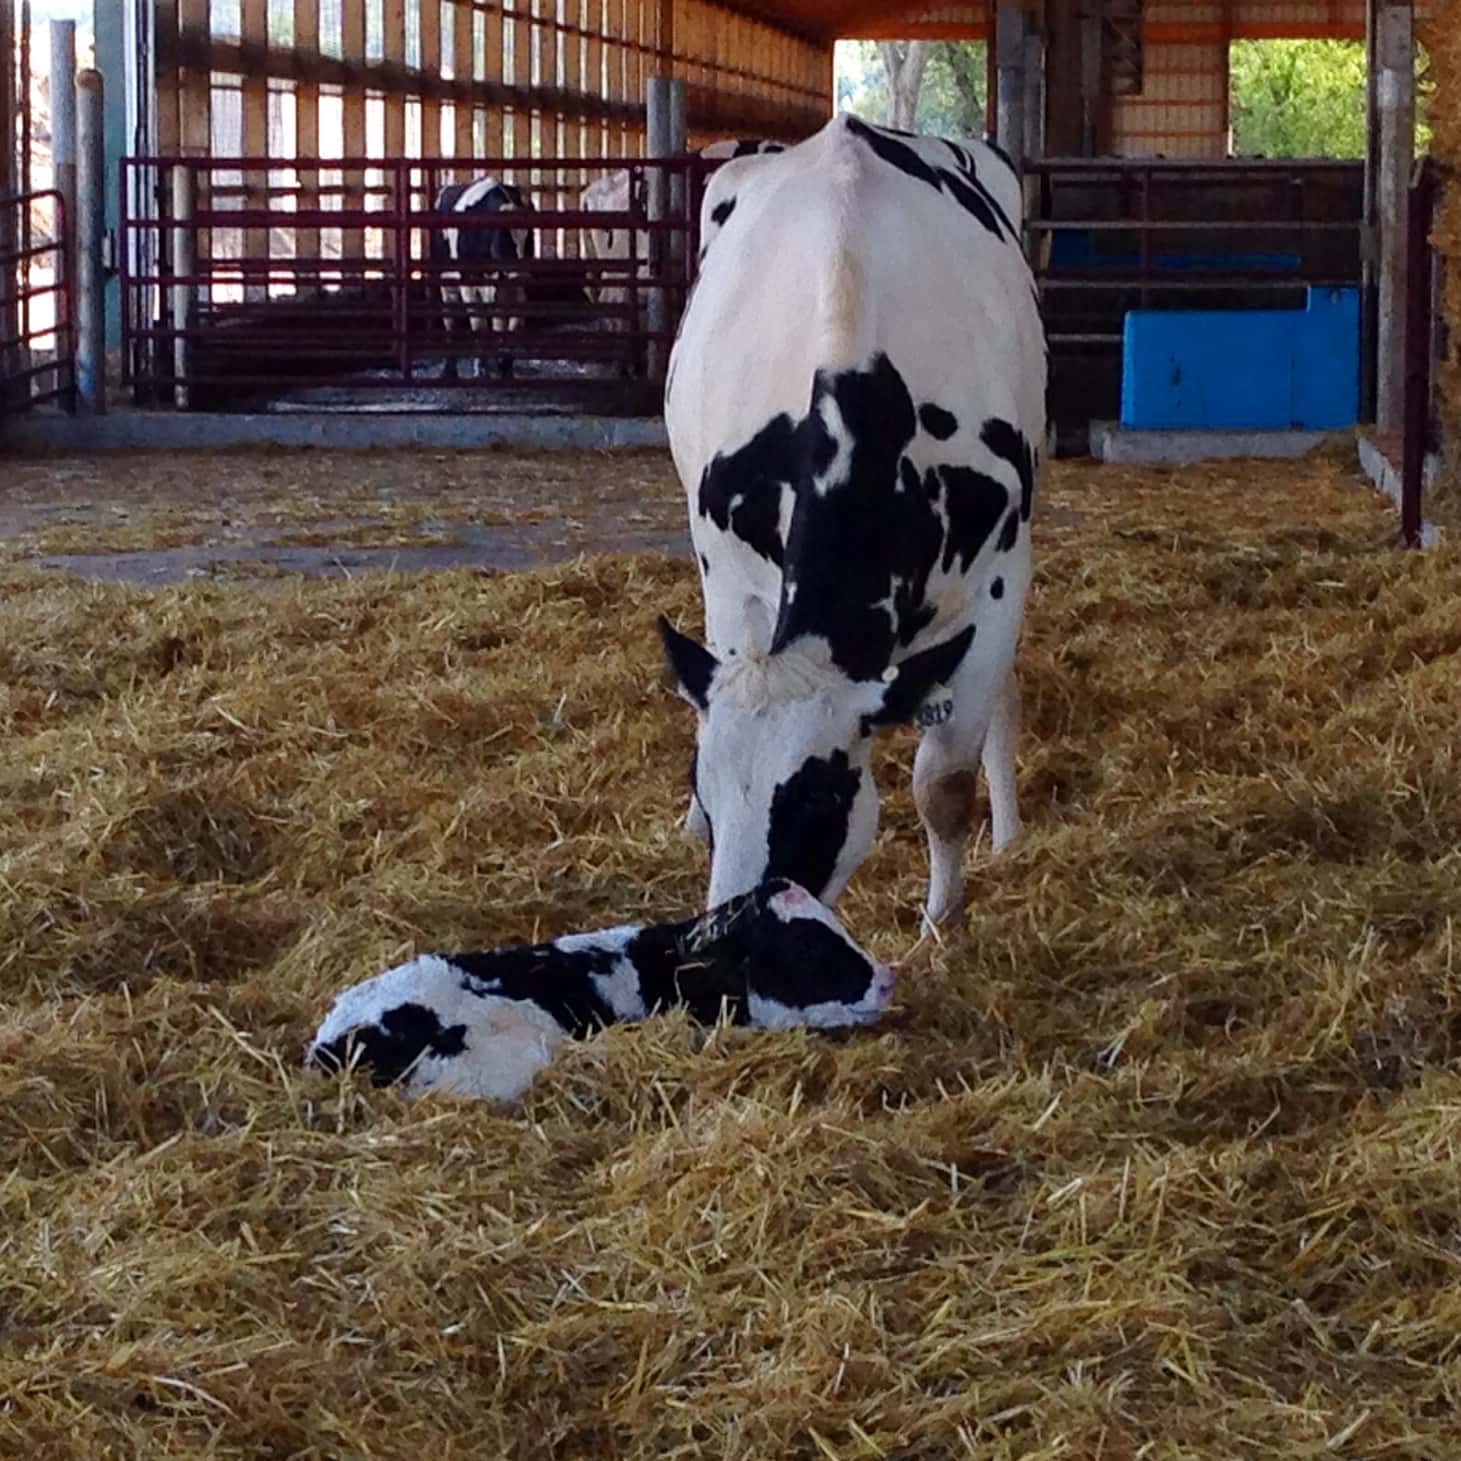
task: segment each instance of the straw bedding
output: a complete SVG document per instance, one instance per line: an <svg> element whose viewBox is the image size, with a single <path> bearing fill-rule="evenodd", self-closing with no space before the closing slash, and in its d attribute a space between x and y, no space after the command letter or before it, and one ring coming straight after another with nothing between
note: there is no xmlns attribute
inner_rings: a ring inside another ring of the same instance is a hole
<svg viewBox="0 0 1461 1461"><path fill-rule="evenodd" d="M704 860L678 827L691 725L658 679L652 614L696 622L688 565L654 555L586 558L538 573L194 585L154 592L0 568L0 1280L0 1453L39 1457L900 1457L1455 1456L1461 1395L1461 1073L1456 921L1461 913L1461 574L1454 551L1402 555L1389 511L1338 458L1137 472L1056 463L1044 497L1040 568L1024 649L1026 838L976 867L967 928L915 947L925 862L908 791L911 735L880 742L884 828L842 911L876 953L908 959L897 1010L883 1025L845 1037L696 1029L672 1017L573 1047L514 1112L396 1095L299 1071L301 1047L336 989L420 948L481 946L694 907ZM663 460L646 474L663 504L675 494Z"/></svg>

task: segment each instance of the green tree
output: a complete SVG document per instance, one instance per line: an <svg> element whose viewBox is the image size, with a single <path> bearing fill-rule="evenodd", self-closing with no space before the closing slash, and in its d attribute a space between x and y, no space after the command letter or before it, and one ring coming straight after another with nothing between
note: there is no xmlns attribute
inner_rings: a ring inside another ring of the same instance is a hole
<svg viewBox="0 0 1461 1461"><path fill-rule="evenodd" d="M916 129L938 135L982 136L984 132L986 81L984 41L941 41L932 43L918 96ZM882 124L891 120L890 90L877 43L870 41L844 41L837 44L835 55L835 93L837 107Z"/></svg>
<svg viewBox="0 0 1461 1461"><path fill-rule="evenodd" d="M1358 42L1323 40L1233 41L1230 51L1230 79L1232 151L1239 156L1300 157L1363 157L1366 138L1364 46ZM1424 149L1430 139L1425 117L1428 87L1425 83L1424 56L1417 57L1421 82L1418 99L1417 147Z"/></svg>

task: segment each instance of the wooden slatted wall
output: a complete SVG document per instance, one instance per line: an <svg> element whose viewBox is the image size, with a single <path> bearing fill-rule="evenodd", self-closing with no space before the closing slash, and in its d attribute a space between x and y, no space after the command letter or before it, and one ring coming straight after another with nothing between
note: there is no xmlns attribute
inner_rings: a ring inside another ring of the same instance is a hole
<svg viewBox="0 0 1461 1461"><path fill-rule="evenodd" d="M388 202L378 168L295 170L295 158L563 157L587 164L538 198L540 206L565 201L597 172L593 159L638 156L644 147L643 94L649 76L670 73L686 80L691 141L727 136L795 138L813 131L830 112L832 47L697 0L466 0L157 0L160 143L164 155L268 157L272 166L212 180L239 207L271 199L305 210L379 208ZM314 227L216 242L223 255L240 249L250 257L373 257L385 235Z"/></svg>

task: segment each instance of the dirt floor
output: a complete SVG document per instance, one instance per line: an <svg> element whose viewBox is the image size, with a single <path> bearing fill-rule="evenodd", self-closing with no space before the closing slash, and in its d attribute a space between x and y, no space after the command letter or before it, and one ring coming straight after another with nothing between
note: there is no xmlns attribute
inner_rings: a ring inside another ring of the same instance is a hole
<svg viewBox="0 0 1461 1461"><path fill-rule="evenodd" d="M99 456L53 456L7 461L0 493L0 562L30 562L95 578L158 584L201 578L271 576L290 573L344 575L364 569L517 568L552 562L586 551L621 551L637 548L688 551L684 504L663 451L430 453L417 450L339 452L263 448L256 451L180 453L117 452Z"/></svg>
<svg viewBox="0 0 1461 1461"><path fill-rule="evenodd" d="M654 615L698 622L679 491L664 455L278 453L5 462L0 638L0 1456L51 1458L793 1458L797 1461L1461 1456L1461 980L1455 940L1461 913L1461 558L1398 551L1393 513L1339 453L1298 462L1135 470L1053 463L1036 509L1038 571L1020 663L1027 712L1018 772L1027 832L1006 854L972 853L970 917L940 942L919 936L925 859L909 792L910 731L878 739L883 828L840 908L856 935L905 970L891 1015L853 1035L695 1030L676 1015L572 1045L514 1110L398 1096L300 1070L301 1048L337 989L418 950L474 947L693 909L703 892L704 852L680 830L692 716L660 682ZM483 550L529 569L372 572L348 554ZM257 556L267 548L323 554L314 577Z"/></svg>

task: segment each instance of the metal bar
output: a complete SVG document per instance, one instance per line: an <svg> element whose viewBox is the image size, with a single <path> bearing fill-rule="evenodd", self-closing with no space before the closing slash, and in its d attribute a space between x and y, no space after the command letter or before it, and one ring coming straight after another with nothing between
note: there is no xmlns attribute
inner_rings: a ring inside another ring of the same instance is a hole
<svg viewBox="0 0 1461 1461"><path fill-rule="evenodd" d="M1422 502L1431 405L1430 334L1431 271L1434 257L1429 241L1434 209L1435 174L1422 160L1407 195L1406 238L1406 310L1401 491L1401 533L1404 546L1415 549L1422 545Z"/></svg>
<svg viewBox="0 0 1461 1461"><path fill-rule="evenodd" d="M74 223L77 216L76 56L75 21L54 19L50 24L50 82L53 184L63 199L68 232L61 236L62 254L68 274L75 271Z"/></svg>
<svg viewBox="0 0 1461 1461"><path fill-rule="evenodd" d="M78 214L75 224L77 265L76 320L76 342L78 393L82 407L97 415L106 411L104 228L105 224L104 87L100 73L87 69L77 76Z"/></svg>
<svg viewBox="0 0 1461 1461"><path fill-rule="evenodd" d="M188 410L190 403L188 383L191 375L190 340L196 305L196 243L194 170L184 166L173 168L171 251L172 275L171 299L172 305L174 404L181 410Z"/></svg>

